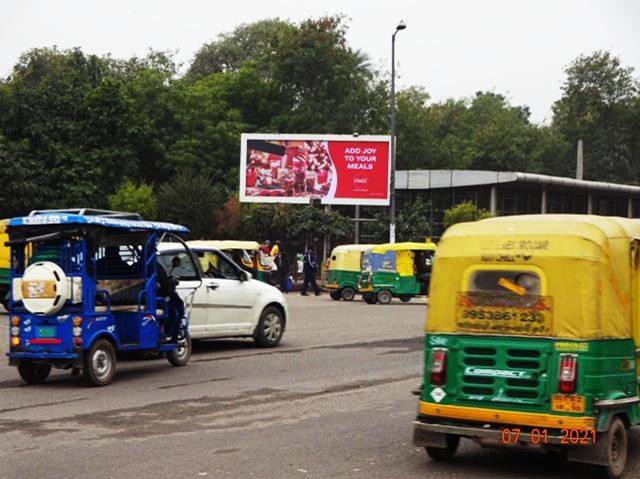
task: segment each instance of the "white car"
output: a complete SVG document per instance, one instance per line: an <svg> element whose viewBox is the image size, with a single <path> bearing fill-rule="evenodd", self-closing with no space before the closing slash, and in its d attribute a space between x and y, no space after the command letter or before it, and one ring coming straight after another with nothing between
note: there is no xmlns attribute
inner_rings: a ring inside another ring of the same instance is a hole
<svg viewBox="0 0 640 479"><path fill-rule="evenodd" d="M192 339L239 337L252 337L261 347L276 347L282 339L288 318L288 308L284 296L277 288L252 278L251 274L245 271L227 256L215 248L192 247L187 250L186 246L180 243L161 243L158 248L159 262L164 268L167 274L179 280L177 291L184 302L189 316L189 331Z"/></svg>

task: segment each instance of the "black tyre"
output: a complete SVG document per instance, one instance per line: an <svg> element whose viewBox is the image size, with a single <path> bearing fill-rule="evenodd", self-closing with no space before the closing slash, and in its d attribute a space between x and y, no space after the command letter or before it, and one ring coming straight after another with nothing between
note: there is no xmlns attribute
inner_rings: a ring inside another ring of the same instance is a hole
<svg viewBox="0 0 640 479"><path fill-rule="evenodd" d="M51 364L36 363L26 360L22 360L18 367L19 374L23 381L29 384L40 384L44 382L50 374L51 368Z"/></svg>
<svg viewBox="0 0 640 479"><path fill-rule="evenodd" d="M392 299L392 295L390 291L386 290L382 290L377 293L377 299L378 303L383 304L388 304L390 303Z"/></svg>
<svg viewBox="0 0 640 479"><path fill-rule="evenodd" d="M186 337L178 341L177 349L167 352L167 359L171 365L178 367L185 366L189 361L192 351L192 342L190 336L187 335Z"/></svg>
<svg viewBox="0 0 640 479"><path fill-rule="evenodd" d="M354 289L355 288L350 287L346 286L348 287L343 288L341 294L342 299L345 301L353 301L354 298L356 293Z"/></svg>
<svg viewBox="0 0 640 479"><path fill-rule="evenodd" d="M411 301L412 297L411 295L400 295L399 297L402 302L407 303Z"/></svg>
<svg viewBox="0 0 640 479"><path fill-rule="evenodd" d="M338 301L340 300L342 296L340 291L334 291L330 292L330 294L331 299Z"/></svg>
<svg viewBox="0 0 640 479"><path fill-rule="evenodd" d="M452 459L455 455L457 451L459 444L460 440L460 436L452 435L447 435L446 437L447 447L445 448L425 447L426 452L431 459L435 461L444 461Z"/></svg>
<svg viewBox="0 0 640 479"><path fill-rule="evenodd" d="M280 342L284 333L285 323L282 312L277 308L272 306L268 306L263 311L255 333L255 340L258 345L262 347L276 347Z"/></svg>
<svg viewBox="0 0 640 479"><path fill-rule="evenodd" d="M608 465L602 467L605 477L612 479L619 479L624 476L628 454L628 444L629 442L627 429L624 423L619 417L615 417L611 424L608 432L603 435L601 441L605 441L605 445L608 459Z"/></svg>
<svg viewBox="0 0 640 479"><path fill-rule="evenodd" d="M367 293L363 294L363 300L368 304L375 304L376 300L375 297L373 293Z"/></svg>
<svg viewBox="0 0 640 479"><path fill-rule="evenodd" d="M113 346L108 340L102 339L97 339L85 354L83 372L85 378L89 385L99 387L108 385L112 380L115 374L116 366L116 354Z"/></svg>

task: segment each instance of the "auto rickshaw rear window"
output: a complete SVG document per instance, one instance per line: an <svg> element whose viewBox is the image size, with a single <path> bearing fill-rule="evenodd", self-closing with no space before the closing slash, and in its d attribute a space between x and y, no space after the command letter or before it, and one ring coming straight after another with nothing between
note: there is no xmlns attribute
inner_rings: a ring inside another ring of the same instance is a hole
<svg viewBox="0 0 640 479"><path fill-rule="evenodd" d="M541 295L541 281L539 276L536 272L523 270L475 270L469 277L467 288L467 292L482 293L512 293L519 296L532 295Z"/></svg>

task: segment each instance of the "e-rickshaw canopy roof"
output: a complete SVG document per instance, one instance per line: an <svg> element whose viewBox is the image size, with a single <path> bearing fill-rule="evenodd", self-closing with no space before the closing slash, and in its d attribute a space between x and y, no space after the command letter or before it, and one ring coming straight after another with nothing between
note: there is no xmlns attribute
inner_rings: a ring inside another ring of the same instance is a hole
<svg viewBox="0 0 640 479"><path fill-rule="evenodd" d="M398 243L391 243L381 244L374 247L371 250L372 253L383 254L389 251L423 251L427 250L434 251L436 250L436 244L431 242L402 242Z"/></svg>
<svg viewBox="0 0 640 479"><path fill-rule="evenodd" d="M9 222L8 228L59 226L64 225L98 226L100 227L138 231L142 230L162 232L185 233L189 232L189 229L181 225L163 222L125 219L105 216L82 215L59 213L49 213L29 216L12 218Z"/></svg>
<svg viewBox="0 0 640 479"><path fill-rule="evenodd" d="M259 250L260 244L254 241L230 240L193 240L186 243L191 247L196 248L211 248L221 250L228 250L239 249L253 251Z"/></svg>
<svg viewBox="0 0 640 479"><path fill-rule="evenodd" d="M458 332L456 320L457 316L458 294L469 291L469 279L474 272L482 270L507 271L530 271L540 276L540 295L547 297L552 307L551 337L582 339L634 338L640 346L640 301L635 297L640 274L638 247L640 240L640 220L588 215L524 215L492 218L471 223L463 223L452 226L442 236L434 263L430 294L430 309L427 325L427 332Z"/></svg>

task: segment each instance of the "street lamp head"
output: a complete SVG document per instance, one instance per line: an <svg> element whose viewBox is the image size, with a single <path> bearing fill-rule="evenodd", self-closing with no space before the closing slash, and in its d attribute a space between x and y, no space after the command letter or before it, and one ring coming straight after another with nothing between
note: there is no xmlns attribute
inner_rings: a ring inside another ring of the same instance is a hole
<svg viewBox="0 0 640 479"><path fill-rule="evenodd" d="M396 31L398 31L406 29L406 25L404 21L402 19L398 24L396 28Z"/></svg>

